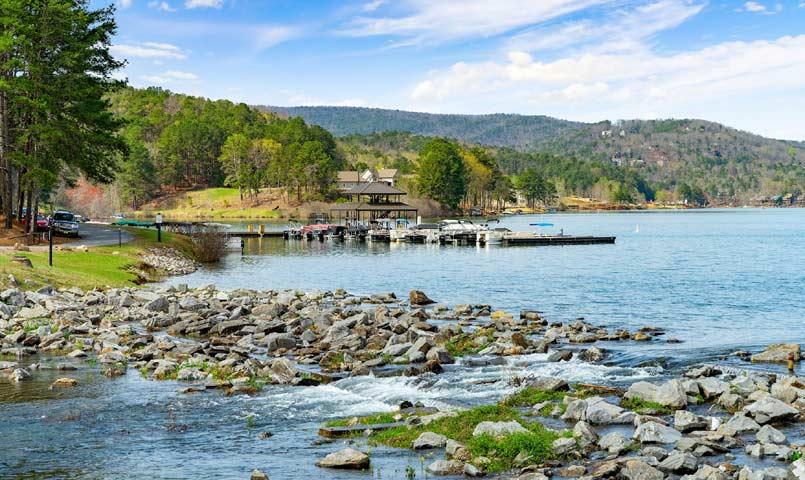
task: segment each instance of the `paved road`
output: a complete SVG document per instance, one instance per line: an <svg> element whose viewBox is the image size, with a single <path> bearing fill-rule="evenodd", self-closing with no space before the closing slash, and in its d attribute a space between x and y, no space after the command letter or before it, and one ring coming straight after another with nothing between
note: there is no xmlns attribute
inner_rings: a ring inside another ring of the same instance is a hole
<svg viewBox="0 0 805 480"><path fill-rule="evenodd" d="M118 244L119 238L118 228L110 225L86 223L81 223L79 229L80 239L71 243L75 245L97 246L112 245ZM122 241L125 243L132 240L132 236L123 230L122 235Z"/></svg>

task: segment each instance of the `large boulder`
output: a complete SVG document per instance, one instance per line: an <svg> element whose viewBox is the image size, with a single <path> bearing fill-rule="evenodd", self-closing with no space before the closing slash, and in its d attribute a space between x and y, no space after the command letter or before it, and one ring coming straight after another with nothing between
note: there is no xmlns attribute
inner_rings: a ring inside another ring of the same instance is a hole
<svg viewBox="0 0 805 480"><path fill-rule="evenodd" d="M799 411L785 403L771 396L767 396L747 406L744 410L760 424L774 423L790 421L799 415Z"/></svg>
<svg viewBox="0 0 805 480"><path fill-rule="evenodd" d="M351 448L347 448L331 453L315 464L319 467L342 469L367 469L370 464L369 456L362 452Z"/></svg>
<svg viewBox="0 0 805 480"><path fill-rule="evenodd" d="M538 377L528 382L528 386L543 391L548 391L552 392L559 391L565 391L569 390L569 385L565 380L554 377Z"/></svg>
<svg viewBox="0 0 805 480"><path fill-rule="evenodd" d="M751 357L751 362L762 363L787 363L791 355L794 361L800 361L800 344L774 344L768 346L763 352L756 354Z"/></svg>
<svg viewBox="0 0 805 480"><path fill-rule="evenodd" d="M786 436L781 432L773 427L769 425L765 425L756 433L756 437L759 442L763 444L782 444L786 442Z"/></svg>
<svg viewBox="0 0 805 480"><path fill-rule="evenodd" d="M641 443L649 443L672 444L680 440L682 437L681 433L676 430L653 421L648 421L638 426L634 433L633 438Z"/></svg>
<svg viewBox="0 0 805 480"><path fill-rule="evenodd" d="M452 475L458 475L463 473L464 465L462 462L454 460L436 460L426 467L427 471L437 476Z"/></svg>
<svg viewBox="0 0 805 480"><path fill-rule="evenodd" d="M508 422L499 422L485 421L478 423L473 431L473 436L490 435L494 437L502 437L516 433L526 433L529 431L516 421L513 420Z"/></svg>
<svg viewBox="0 0 805 480"><path fill-rule="evenodd" d="M288 333L272 333L266 336L266 345L269 353L278 350L282 348L287 349L292 349L296 347L296 341L292 335Z"/></svg>
<svg viewBox="0 0 805 480"><path fill-rule="evenodd" d="M436 303L431 299L423 292L418 290L411 290L409 293L409 303L412 305L427 305Z"/></svg>
<svg viewBox="0 0 805 480"><path fill-rule="evenodd" d="M742 414L736 414L729 419L726 423L719 428L719 431L724 434L730 436L734 436L752 432L756 432L760 430L760 425L750 418Z"/></svg>
<svg viewBox="0 0 805 480"><path fill-rule="evenodd" d="M684 408L687 404L687 393L681 381L675 379L658 386L647 382L641 381L631 385L623 397L629 399L634 398L649 402L654 402L667 407L677 409Z"/></svg>
<svg viewBox="0 0 805 480"><path fill-rule="evenodd" d="M423 432L419 437L412 442L412 449L416 450L425 449L441 448L445 447L448 439L443 435L437 434L433 432Z"/></svg>
<svg viewBox="0 0 805 480"><path fill-rule="evenodd" d="M627 460L624 464L620 471L620 476L626 480L663 480L664 476L662 472L658 470L646 463L640 460Z"/></svg>
<svg viewBox="0 0 805 480"><path fill-rule="evenodd" d="M659 469L666 472L678 474L687 474L697 472L698 461L696 457L689 453L674 451L659 464Z"/></svg>
<svg viewBox="0 0 805 480"><path fill-rule="evenodd" d="M679 431L684 433L696 430L704 430L708 428L710 422L707 418L693 414L694 413L684 410L676 410L674 417L674 428Z"/></svg>
<svg viewBox="0 0 805 480"><path fill-rule="evenodd" d="M607 402L602 397L591 397L586 400L587 406L583 416L580 420L584 420L592 424L601 425L616 423L628 423L632 417L624 417L624 409L620 407Z"/></svg>

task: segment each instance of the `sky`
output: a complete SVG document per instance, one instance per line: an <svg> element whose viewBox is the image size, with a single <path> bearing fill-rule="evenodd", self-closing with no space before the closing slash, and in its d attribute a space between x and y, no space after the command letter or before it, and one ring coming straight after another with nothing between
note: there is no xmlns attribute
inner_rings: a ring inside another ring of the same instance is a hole
<svg viewBox="0 0 805 480"><path fill-rule="evenodd" d="M703 118L775 138L805 140L805 0L755 1L681 0L371 0L114 0L119 28L112 47L113 55L128 62L121 74L135 87L160 86L180 93L266 105L328 105L374 107L440 113L513 113L550 116L581 121L663 118ZM109 1L94 0L93 6L108 5Z"/></svg>

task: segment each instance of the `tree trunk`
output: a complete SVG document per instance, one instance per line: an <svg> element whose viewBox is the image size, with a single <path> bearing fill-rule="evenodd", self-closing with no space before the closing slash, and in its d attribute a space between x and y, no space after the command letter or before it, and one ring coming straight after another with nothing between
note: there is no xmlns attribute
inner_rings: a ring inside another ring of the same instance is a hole
<svg viewBox="0 0 805 480"><path fill-rule="evenodd" d="M32 187L27 190L26 198L26 202L27 208L25 217L26 223L26 231L31 231L30 228L32 223L33 197L33 191L32 193L33 188Z"/></svg>
<svg viewBox="0 0 805 480"><path fill-rule="evenodd" d="M32 220L29 224L29 233L36 233L37 220L39 205L39 190L37 189L36 193L33 197L34 199L34 203L31 216Z"/></svg>
<svg viewBox="0 0 805 480"><path fill-rule="evenodd" d="M13 210L11 204L11 192L13 188L12 177L10 171L10 163L8 160L8 124L7 99L4 92L0 92L0 170L2 170L3 180L0 184L2 184L2 196L3 212L5 215L4 225L6 229L12 228L12 220L11 215Z"/></svg>

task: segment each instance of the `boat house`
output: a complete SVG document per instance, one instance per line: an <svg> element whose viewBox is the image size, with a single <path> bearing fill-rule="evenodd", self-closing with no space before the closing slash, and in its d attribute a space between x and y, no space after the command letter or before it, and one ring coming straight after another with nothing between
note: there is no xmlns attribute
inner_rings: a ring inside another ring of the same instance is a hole
<svg viewBox="0 0 805 480"><path fill-rule="evenodd" d="M349 198L349 202L337 204L331 208L331 217L340 219L350 225L360 222L369 223L382 219L416 218L418 209L403 202L401 198L407 194L385 182L372 182L370 183L362 183L341 193Z"/></svg>

